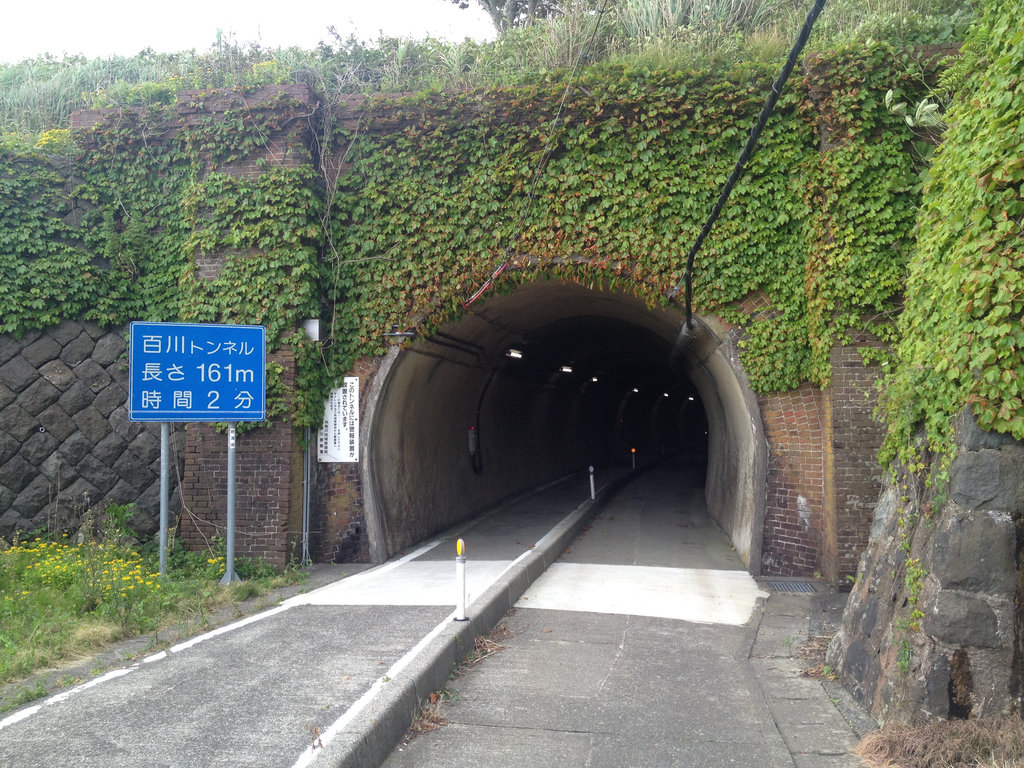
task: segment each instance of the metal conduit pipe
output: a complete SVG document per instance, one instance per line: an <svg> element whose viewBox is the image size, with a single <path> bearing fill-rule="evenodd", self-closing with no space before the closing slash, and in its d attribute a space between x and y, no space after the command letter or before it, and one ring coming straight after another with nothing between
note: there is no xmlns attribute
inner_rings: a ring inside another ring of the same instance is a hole
<svg viewBox="0 0 1024 768"><path fill-rule="evenodd" d="M300 565L305 566L311 564L312 560L309 549L310 527L311 465L311 450L310 445L311 431L308 426L305 430L305 447L303 455L302 517L301 528L301 546Z"/></svg>
<svg viewBox="0 0 1024 768"><path fill-rule="evenodd" d="M773 83L764 106L755 123L730 176L726 182L709 216L687 256L683 281L675 286L669 293L670 300L677 296L681 287L685 287L685 326L693 326L694 322L692 312L692 280L696 255L711 230L744 170L745 164L754 153L758 139L775 107L784 86L795 65L797 60L809 37L815 21L824 7L826 0L815 0L814 5L808 13L803 26L777 78Z"/></svg>

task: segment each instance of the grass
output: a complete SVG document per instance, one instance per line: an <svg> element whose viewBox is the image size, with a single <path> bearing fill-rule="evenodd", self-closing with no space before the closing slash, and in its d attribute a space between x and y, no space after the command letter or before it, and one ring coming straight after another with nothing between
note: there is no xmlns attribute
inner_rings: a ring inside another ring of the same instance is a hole
<svg viewBox="0 0 1024 768"><path fill-rule="evenodd" d="M867 735L854 751L867 768L1009 768L1024 765L1024 720L1018 717L944 721L917 727L898 722L887 724L883 730Z"/></svg>
<svg viewBox="0 0 1024 768"><path fill-rule="evenodd" d="M224 557L213 552L187 552L178 547L168 557L168 575L159 577L156 553L118 543L118 538L74 543L65 538L50 540L39 537L0 552L0 683L7 683L84 658L113 642L170 626L197 623L215 609L296 581L296 572L281 574L264 563L236 557L236 572L248 580L227 586L218 585L224 570Z"/></svg>
<svg viewBox="0 0 1024 768"><path fill-rule="evenodd" d="M421 40L382 37L371 44L340 36L332 27L331 38L313 50L261 48L258 44L219 40L207 51L158 54L148 49L134 56L100 59L39 57L12 65L0 65L0 134L7 132L37 136L50 129L67 129L73 109L174 103L178 90L305 82L323 97L353 92L394 92L483 87L526 83L554 71L571 69L586 48L585 64L609 63L648 69L698 68L734 61L782 61L802 23L811 2L782 0L626 0L610 4L595 30L594 1L568 2L564 15L506 31L493 42ZM871 38L901 46L960 41L979 0L830 0L808 45L808 52L827 50L841 44Z"/></svg>

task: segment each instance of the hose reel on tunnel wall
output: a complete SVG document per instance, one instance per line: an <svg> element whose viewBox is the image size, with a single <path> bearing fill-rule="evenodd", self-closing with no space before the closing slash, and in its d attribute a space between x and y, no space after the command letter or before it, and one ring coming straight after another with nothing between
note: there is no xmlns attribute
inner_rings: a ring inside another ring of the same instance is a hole
<svg viewBox="0 0 1024 768"><path fill-rule="evenodd" d="M470 460L473 473L479 476L483 471L483 460L480 439L480 431L479 426L481 419L481 414L484 398L498 370L497 368L492 368L479 396L477 404L474 423L468 429L467 435Z"/></svg>
<svg viewBox="0 0 1024 768"><path fill-rule="evenodd" d="M479 431L475 425L468 428L468 446L471 464L474 474L481 474L483 470L483 465L479 442Z"/></svg>

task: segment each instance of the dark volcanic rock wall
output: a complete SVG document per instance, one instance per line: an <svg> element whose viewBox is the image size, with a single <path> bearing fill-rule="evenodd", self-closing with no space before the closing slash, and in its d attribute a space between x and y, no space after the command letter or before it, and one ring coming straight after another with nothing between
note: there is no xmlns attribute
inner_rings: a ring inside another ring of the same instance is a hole
<svg viewBox="0 0 1024 768"><path fill-rule="evenodd" d="M150 533L158 527L160 447L159 426L129 422L127 409L128 385L125 333L121 330L105 331L94 324L66 321L45 331L31 331L19 339L0 335L0 537L10 541L17 531L76 530L88 508L99 514L110 504L136 504L133 526L141 533ZM176 483L182 468L179 460L176 472L172 463L171 510L175 516L181 507ZM171 443L180 457L180 431Z"/></svg>
<svg viewBox="0 0 1024 768"><path fill-rule="evenodd" d="M947 502L924 517L915 493L887 486L876 508L870 544L863 557L841 626L828 652L828 663L837 669L844 684L878 720L927 718L980 717L1021 712L1021 610L1022 604L1021 529L1024 518L1024 446L1005 436L982 432L968 413L959 424L959 453L952 469ZM923 616L915 618L908 564L923 569L916 603ZM901 517L911 532L909 550L901 546Z"/></svg>

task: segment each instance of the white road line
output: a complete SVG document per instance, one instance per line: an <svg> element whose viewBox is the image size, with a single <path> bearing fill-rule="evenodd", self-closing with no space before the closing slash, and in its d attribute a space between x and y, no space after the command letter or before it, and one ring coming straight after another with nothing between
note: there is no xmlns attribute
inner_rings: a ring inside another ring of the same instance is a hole
<svg viewBox="0 0 1024 768"><path fill-rule="evenodd" d="M344 712L326 731L320 734L320 743L326 745L340 733L368 706L381 691L388 680L394 680L416 656L455 619L454 610L393 665L383 677L377 679L349 709ZM574 523L583 512L584 504L579 507L556 524L539 540L537 545L523 552L511 562L503 563L504 567L490 579L489 583L478 590L481 595L508 571L524 559L540 544ZM292 768L305 768L313 763L319 753L311 746L306 748ZM502 561L489 561L494 564ZM472 568L469 562L466 569Z"/></svg>
<svg viewBox="0 0 1024 768"><path fill-rule="evenodd" d="M130 667L111 671L92 680L50 697L41 704L30 707L15 713L0 722L0 730L8 726L18 722L38 713L42 708L65 701L75 695L109 680L121 677L138 669L140 665L136 664Z"/></svg>
<svg viewBox="0 0 1024 768"><path fill-rule="evenodd" d="M42 705L36 705L17 712L0 721L0 730L23 720L37 713L42 709Z"/></svg>
<svg viewBox="0 0 1024 768"><path fill-rule="evenodd" d="M240 620L231 624L220 627L186 641L173 646L169 649L169 653L178 653L214 637L219 636L278 614L286 610L291 606L283 604Z"/></svg>
<svg viewBox="0 0 1024 768"><path fill-rule="evenodd" d="M363 695L324 732L320 736L320 741L325 745L338 735L358 714L370 704L388 682L395 679L422 650L454 620L455 612L453 611L425 636L412 648L389 668L385 675L377 679ZM312 746L306 748L292 768L304 768L314 761L317 755Z"/></svg>

